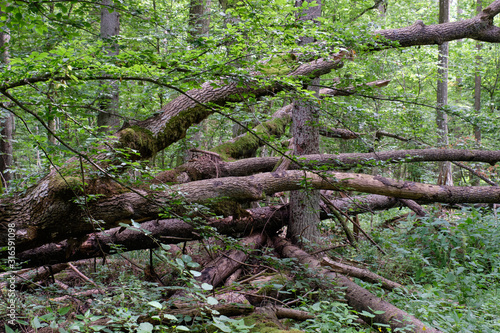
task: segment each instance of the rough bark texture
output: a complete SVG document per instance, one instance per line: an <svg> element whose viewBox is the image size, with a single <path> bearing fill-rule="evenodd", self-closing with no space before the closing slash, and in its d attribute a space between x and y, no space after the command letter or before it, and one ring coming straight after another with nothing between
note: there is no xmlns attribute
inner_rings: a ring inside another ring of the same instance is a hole
<svg viewBox="0 0 500 333"><path fill-rule="evenodd" d="M363 269L332 260L327 257L323 257L321 263L323 266L327 266L331 270L335 272L340 273L343 275L360 278L362 280L372 283L380 283L383 288L391 291L397 288L402 289L403 287L402 285L396 282L392 281L365 269Z"/></svg>
<svg viewBox="0 0 500 333"><path fill-rule="evenodd" d="M104 256L116 252L116 247L120 247L121 251L130 251L157 247L161 244L176 244L183 241L198 240L209 236L200 230L201 225L197 226L190 224L178 219L162 219L145 222L140 225L140 229L119 227L110 229L103 232L89 234L77 239L65 240L61 242L48 244L18 253L17 258L23 267L36 267L44 265L68 262L84 259ZM248 216L237 219L231 217L207 222L208 226L216 228L219 233L236 237L247 235L253 232L258 232L264 229L271 233L279 229L287 222L289 214L287 205L280 207L267 207L248 210Z"/></svg>
<svg viewBox="0 0 500 333"><path fill-rule="evenodd" d="M319 154L319 110L315 102L319 97L319 87L320 79L319 77L312 80L306 89L314 93L313 98L295 100L293 104L292 119L293 151L296 155ZM319 191L294 191L290 193L290 220L288 232L289 236L294 242L299 243L308 242L317 243L320 238L320 232L318 228L320 195ZM321 16L321 0L297 0L295 6L300 8L305 3L311 6L306 9L299 12L299 21L314 21ZM300 36L299 45L305 45L313 42L314 38L310 36Z"/></svg>
<svg viewBox="0 0 500 333"><path fill-rule="evenodd" d="M420 149L416 150L405 150L370 153L350 153L335 155L331 154L303 155L297 163L290 163L288 169L296 169L304 167L311 168L319 168L327 166L333 169L348 170L353 167L362 166L375 166L387 163L409 163L416 162L457 161L482 162L493 165L500 160L500 151L461 150L453 149ZM261 172L267 172L272 171L280 160L280 156L244 159L232 162L221 162L216 164L203 159L191 161L175 169L162 172L156 176L156 182L185 182L203 179L233 176L245 176Z"/></svg>
<svg viewBox="0 0 500 333"><path fill-rule="evenodd" d="M7 187L8 183L13 177L12 173L8 169L13 165L13 141L14 123L14 119L13 115L8 112L4 112L3 114L0 114L1 119L0 120L0 172L1 179L0 180L0 194L2 191L2 187L5 188Z"/></svg>
<svg viewBox="0 0 500 333"><path fill-rule="evenodd" d="M431 332L435 333L439 331L427 325L416 318L401 310L371 293L365 289L359 286L348 278L344 276L327 270L321 267L321 263L302 250L292 245L284 239L275 236L274 241L275 248L286 257L297 258L301 264L306 266L311 275L317 278L330 280L338 284L338 286L346 288L345 293L345 297L350 305L359 313L365 311L374 315L374 318L359 315L367 324L382 323L390 325L392 330L404 328L410 328L409 332L423 332L427 333Z"/></svg>
<svg viewBox="0 0 500 333"><path fill-rule="evenodd" d="M115 246L119 246L124 251L153 248L158 247L158 242L175 244L182 241L202 239L204 235L196 231L196 227L178 219L161 219L141 223L140 230L133 228L126 229L122 227L113 228L102 232L83 235L77 239L65 240L61 242L47 244L18 253L17 257L24 267L35 267L50 264L61 263L102 256L113 253ZM219 233L236 237L242 236L265 229L266 233L270 234L288 224L289 218L289 206L271 206L247 210L246 216L236 218L231 216L226 218L207 221L210 227L216 228ZM329 199L335 207L351 215L377 211L402 206L397 199L379 195L368 195L356 197ZM327 207L322 206L321 219L330 219L331 215ZM39 242L35 240L31 245ZM323 194L328 197L328 193Z"/></svg>
<svg viewBox="0 0 500 333"><path fill-rule="evenodd" d="M100 128L101 131L113 133L118 129L120 121L117 115L119 107L119 88L116 82L111 81L102 83L102 89L100 101L100 106L101 110L98 114L97 119L97 124ZM120 24L119 21L119 14L117 10L113 10L114 7L113 0L103 0L101 8L100 37L108 44L108 55L111 56L119 54L119 49L117 44L108 40L119 35Z"/></svg>
<svg viewBox="0 0 500 333"><path fill-rule="evenodd" d="M500 28L493 25L493 19L500 11L500 1L496 0L476 16L470 19L440 24L428 25L427 27L420 19L411 26L404 28L383 30L375 32L375 36L379 35L395 42L400 46L405 47L420 45L426 45L441 44L448 41L457 40L467 38L494 43L500 43ZM382 44L374 46L381 47L387 45L381 40Z"/></svg>
<svg viewBox="0 0 500 333"><path fill-rule="evenodd" d="M477 41L476 46L478 53L476 57L476 66L474 82L474 108L477 114L479 114L481 109L481 76L479 71L479 67L481 63L481 58L479 54L481 47L481 43ZM481 144L481 128L477 124L474 128L474 135L478 148ZM477 0L477 11L479 14L482 10L482 0Z"/></svg>
<svg viewBox="0 0 500 333"><path fill-rule="evenodd" d="M272 119L266 122L261 123L253 129L253 133L246 133L238 136L216 147L211 149L211 151L218 153L225 159L236 159L254 156L258 148L262 146L267 139L274 136L276 137L280 137L285 133L286 127L289 123L291 119L293 104L291 104L279 109L279 110L274 113Z"/></svg>
<svg viewBox="0 0 500 333"><path fill-rule="evenodd" d="M205 35L209 32L210 18L210 10L211 0L190 0L189 13L189 19L188 21L189 31L192 41L201 36Z"/></svg>
<svg viewBox="0 0 500 333"><path fill-rule="evenodd" d="M244 214L239 211L235 203L262 200L267 195L277 192L299 190L304 187L306 178L308 188L331 190L349 190L415 200L421 202L464 203L500 203L500 187L463 187L428 185L419 183L394 181L383 177L349 173L327 172L321 176L316 173L292 170L281 172L263 173L245 177L230 177L197 181L174 186L163 192L157 192L142 190L113 194L99 201L88 202L84 209L60 193L54 192L51 196L47 196L49 184L39 186L25 197L0 205L0 223L5 226L10 222L16 223L16 248L20 251L47 243L58 241L72 237L78 237L94 231L96 227L112 228L121 222L130 223L130 220L141 221L155 218L173 198L179 198L179 192L191 203L202 203L217 208L227 209L228 214ZM178 211L183 214L184 205L170 207L172 212ZM214 202L212 198L231 198L230 202ZM6 242L6 233L2 233L1 246Z"/></svg>
<svg viewBox="0 0 500 333"><path fill-rule="evenodd" d="M222 283L226 278L243 264L247 259L252 250L259 248L264 245L267 239L266 235L262 233L256 233L240 241L245 250L232 250L225 253L206 265L204 269L201 272L201 276L195 279L198 281L208 283L215 287Z"/></svg>

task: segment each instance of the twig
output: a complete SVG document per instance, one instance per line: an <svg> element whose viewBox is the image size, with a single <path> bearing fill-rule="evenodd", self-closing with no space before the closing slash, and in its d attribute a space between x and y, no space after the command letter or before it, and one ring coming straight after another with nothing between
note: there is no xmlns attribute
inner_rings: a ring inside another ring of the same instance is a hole
<svg viewBox="0 0 500 333"><path fill-rule="evenodd" d="M250 277L240 281L238 281L238 283L243 284L252 280L253 280L258 277L262 275L266 272L268 268L265 268L265 269L258 273L252 276L250 276Z"/></svg>
<svg viewBox="0 0 500 333"><path fill-rule="evenodd" d="M93 281L87 277L76 268L73 264L69 263L68 262L69 267L78 274L81 278L95 286L99 291L101 294L105 294L105 292Z"/></svg>
<svg viewBox="0 0 500 333"><path fill-rule="evenodd" d="M341 245L337 245L323 249L321 249L311 253L311 255L315 255L319 253L324 252L338 248L343 247L349 246L346 244L339 244Z"/></svg>

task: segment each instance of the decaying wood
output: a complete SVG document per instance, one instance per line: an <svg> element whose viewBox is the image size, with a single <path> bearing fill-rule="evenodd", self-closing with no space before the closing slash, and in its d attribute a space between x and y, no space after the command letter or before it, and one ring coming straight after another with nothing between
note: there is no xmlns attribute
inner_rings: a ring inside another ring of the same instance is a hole
<svg viewBox="0 0 500 333"><path fill-rule="evenodd" d="M381 323L390 325L392 330L411 327L411 332L420 333L436 333L440 331L429 326L414 317L383 300L358 285L345 276L327 270L321 267L321 263L302 250L292 244L283 238L275 237L274 240L275 249L281 253L286 257L292 258L297 258L301 264L307 266L308 272L312 272L316 278L332 280L340 286L346 288L345 295L349 305L355 309L363 320L368 323ZM373 318L360 315L364 311L374 314Z"/></svg>
<svg viewBox="0 0 500 333"><path fill-rule="evenodd" d="M23 262L22 267L38 267L43 265L60 263L95 257L100 257L112 253L115 246L119 246L125 251L152 248L158 247L158 243L155 239L162 243L176 244L182 241L200 239L201 235L197 232L194 226L177 219L163 219L145 222L141 224L141 230L133 228L128 229L119 227L99 233L93 233L81 238L81 242L76 248L74 242L65 241L47 244L37 248L18 253L18 259ZM261 230L265 227L270 232L278 229L287 224L288 218L288 205L283 206L271 206L248 210L248 215L240 218L231 217L209 221L208 225L217 229L218 233L235 236L248 234L253 231ZM400 204L397 199L378 195L368 195L355 197L330 199L337 208L350 214L369 212L396 207ZM330 216L323 212L320 217L327 220Z"/></svg>
<svg viewBox="0 0 500 333"><path fill-rule="evenodd" d="M500 151L463 150L455 149L416 149L414 150L403 150L382 152L364 153L324 154L302 155L296 163L294 156L289 156L292 160L288 169L296 169L302 166L310 168L326 168L347 170L354 167L363 166L369 167L387 163L405 163L447 161L463 161L488 163L492 165L500 161ZM277 164L284 157L261 157L243 159L232 162L222 162L215 165L211 163L203 163L203 161L191 161L174 169L163 172L156 176L158 182L177 182L177 177L191 181L204 179L237 176L245 176L258 173L274 171Z"/></svg>
<svg viewBox="0 0 500 333"><path fill-rule="evenodd" d="M421 206L413 200L407 199L397 199L400 201L406 206L416 213L416 215L420 217L424 217L428 215L428 214L422 206Z"/></svg>
<svg viewBox="0 0 500 333"><path fill-rule="evenodd" d="M456 161L452 161L450 162L470 172L487 183L488 184L492 186L498 186L498 184L483 175L472 168L460 162ZM429 147L430 145L427 144L420 141L417 141L412 139L408 139L404 137L394 134L383 131L378 131L377 130L376 135L377 140L384 136L391 137L397 139L401 141L410 142L410 141L418 145L423 146Z"/></svg>
<svg viewBox="0 0 500 333"><path fill-rule="evenodd" d="M473 18L464 20L446 23L436 24L426 26L421 20L416 21L412 26L400 29L392 29L377 31L374 33L376 37L380 36L396 42L396 44L402 47L421 45L427 45L440 44L450 41L464 38L468 38L493 43L500 43L500 28L493 25L494 18L500 11L500 1L497 0L492 3ZM380 40L380 46L384 44L384 40Z"/></svg>
<svg viewBox="0 0 500 333"><path fill-rule="evenodd" d="M369 271L370 270L363 269L332 260L327 257L323 257L321 263L323 266L327 266L333 271L348 276L360 278L362 280L373 283L380 283L383 288L391 291L397 288L403 289L402 285L396 282L394 282L381 276Z"/></svg>
<svg viewBox="0 0 500 333"><path fill-rule="evenodd" d="M241 275L243 271L243 269L242 268L238 268L237 270L228 277L224 283L224 286L230 286L237 281L237 280Z"/></svg>
<svg viewBox="0 0 500 333"><path fill-rule="evenodd" d="M89 297L93 296L102 292L100 289L91 289L93 290L88 290L76 293L70 294L63 296L58 297L50 300L54 301L52 302L61 302L66 300L73 299L81 297Z"/></svg>
<svg viewBox="0 0 500 333"><path fill-rule="evenodd" d="M308 179L309 186L316 189L347 190L383 195L425 202L458 203L500 203L500 187L488 187L474 186L468 187L431 185L413 182L396 181L384 177L361 174L333 172L318 173L290 170L285 172L262 173L246 177L229 177L203 180L172 186L163 192L144 190L139 190L112 195L100 200L88 202L85 210L69 201L58 201L56 205L59 211L45 210L40 212L43 216L40 221L40 216L28 218L33 211L25 206L25 201L0 207L3 213L0 218L9 219L23 216L27 219L16 220L16 247L21 251L29 247L71 237L79 237L94 230L94 226L88 222L88 212L92 211L93 220L104 221L100 227L112 228L121 222L138 221L155 218L162 212L165 204L179 198L180 194L192 203L210 204L213 198L229 198L237 202L258 201L273 193L301 189L304 179ZM65 229L54 222L64 220ZM0 246L5 244L7 240L4 233ZM172 209L185 209L180 205ZM25 213L17 213L25 208Z"/></svg>
<svg viewBox="0 0 500 333"><path fill-rule="evenodd" d="M201 275L195 279L200 282L204 282L210 284L215 287L223 282L226 278L243 264L247 259L251 251L260 247L266 242L267 238L265 234L261 233L256 233L247 237L238 243L244 246L244 250L231 250L226 253L224 253L213 261L206 265L204 269L201 271Z"/></svg>
<svg viewBox="0 0 500 333"><path fill-rule="evenodd" d="M53 264L103 256L114 252L115 246L119 246L125 251L153 248L158 247L160 243L175 244L185 241L202 239L205 235L200 234L195 226L178 219L162 219L142 223L140 229L118 227L103 232L86 235L75 247L73 242L64 241L56 243L51 243L18 253L17 257L22 267L37 267L49 264ZM266 228L269 232L280 229L288 219L288 206L271 206L247 210L248 216L237 218L230 217L209 221L207 225L216 228L219 233L235 236L246 235Z"/></svg>
<svg viewBox="0 0 500 333"><path fill-rule="evenodd" d="M276 314L277 318L281 319L282 318L287 318L299 321L304 321L308 319L313 319L314 317L315 316L305 311L297 310L295 309L282 307L278 306L274 306L274 310Z"/></svg>

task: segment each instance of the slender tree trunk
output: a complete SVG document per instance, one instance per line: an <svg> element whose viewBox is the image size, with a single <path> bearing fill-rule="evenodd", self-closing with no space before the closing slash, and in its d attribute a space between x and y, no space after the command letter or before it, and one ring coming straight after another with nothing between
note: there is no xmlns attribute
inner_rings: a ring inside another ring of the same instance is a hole
<svg viewBox="0 0 500 333"><path fill-rule="evenodd" d="M436 119L438 135L438 146L446 146L449 144L448 135L448 119L447 115L442 108L446 106L448 102L448 65L449 47L448 42L444 42L439 45L438 67L437 96L437 110ZM451 163L447 161L440 164L439 170L440 168L438 184L443 185L453 185L452 170ZM449 0L440 0L439 5L439 24L449 22Z"/></svg>
<svg viewBox="0 0 500 333"><path fill-rule="evenodd" d="M302 243L306 241L313 243L318 243L320 236L320 232L318 226L320 220L319 215L319 211L320 195L319 191L307 190L290 192L290 219L289 234L292 240L297 243ZM294 144L294 155L316 154L319 153L319 128L318 124L319 116L319 111L315 104L316 101L309 98L307 100L301 99L295 101L292 113L292 129ZM313 20L321 16L321 0L304 0L308 2L312 3L316 2L317 6L311 7L299 14L299 20ZM315 97L319 99L319 85L320 79L316 78L310 82L308 89L315 92ZM313 42L315 38L308 36L300 37L299 45L304 45ZM303 0L296 0L296 7L302 6Z"/></svg>
<svg viewBox="0 0 500 333"><path fill-rule="evenodd" d="M102 95L100 101L100 111L97 117L97 125L99 126L99 130L105 132L115 132L119 127L119 119L117 116L119 105L119 88L117 82L109 81L111 82L102 83ZM119 52L118 44L109 42L109 39L119 34L120 25L119 20L119 14L117 10L111 10L114 7L113 0L103 0L101 8L101 16L100 35L102 39L110 44L108 54L110 56L117 55Z"/></svg>
<svg viewBox="0 0 500 333"><path fill-rule="evenodd" d="M481 43L477 41L476 46L478 53L476 57L475 83L474 92L474 108L477 114L481 113L480 112L481 106L481 76L479 72L479 68L481 64L481 57L479 56L479 52L481 49ZM476 142L477 146L479 147L481 143L481 131L480 127L476 125L474 128L474 135ZM482 0L477 0L477 13L480 13L482 10Z"/></svg>
<svg viewBox="0 0 500 333"><path fill-rule="evenodd" d="M6 188L8 183L12 178L12 173L8 169L13 163L13 143L14 119L12 114L5 110L0 110L0 177L1 175L0 184L0 193L2 192L2 188ZM0 32L0 66L9 67L10 62L8 45L10 41L10 35L8 30L4 30L3 32Z"/></svg>

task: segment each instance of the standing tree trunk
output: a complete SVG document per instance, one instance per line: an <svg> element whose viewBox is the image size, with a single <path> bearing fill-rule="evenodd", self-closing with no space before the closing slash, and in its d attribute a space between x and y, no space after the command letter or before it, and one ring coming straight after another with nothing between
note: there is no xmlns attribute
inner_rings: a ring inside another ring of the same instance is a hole
<svg viewBox="0 0 500 333"><path fill-rule="evenodd" d="M13 143L12 145L14 126L14 120L13 115L4 109L0 114L0 177L1 175L0 184L0 193L3 192L2 188L6 188L8 183L12 178L12 173L8 169L13 163ZM0 33L0 65L7 67L9 67L9 55L8 44L10 40L10 35L8 30L5 30Z"/></svg>
<svg viewBox="0 0 500 333"><path fill-rule="evenodd" d="M444 42L438 46L439 51L438 62L437 101L437 108L436 119L438 135L438 139L437 140L438 146L446 146L449 144L448 135L448 121L446 112L442 109L448 104L448 65L449 47L448 42ZM447 162L440 163L438 183L440 185L453 185L451 162L445 161ZM449 0L439 0L439 24L449 22Z"/></svg>
<svg viewBox="0 0 500 333"><path fill-rule="evenodd" d="M117 83L110 81L111 82L102 83L102 89L100 101L100 111L97 117L97 124L100 131L111 133L116 131L119 127L119 119L117 116L119 105L119 89ZM119 49L117 43L110 41L111 38L118 35L120 27L119 18L119 14L117 10L111 10L114 7L113 0L103 0L101 6L101 15L100 36L105 42L109 44L108 49L108 55L111 56L119 54Z"/></svg>
<svg viewBox="0 0 500 333"><path fill-rule="evenodd" d="M189 18L188 23L190 36L193 41L198 37L208 34L209 30L210 20L210 10L211 0L191 0L189 10Z"/></svg>
<svg viewBox="0 0 500 333"><path fill-rule="evenodd" d="M293 191L290 195L290 214L289 235L292 240L297 243L302 243L306 241L313 243L318 243L320 236L320 232L318 226L320 220L319 215L319 211L320 195L319 191L304 190L302 191ZM292 131L294 143L294 155L316 154L319 153L319 128L318 124L319 116L319 111L314 101L309 98L307 100L303 99L295 100L292 112ZM311 7L299 14L299 20L313 20L321 16L321 0L304 0L311 4L316 2L317 6ZM319 99L319 83L320 79L316 78L309 83L308 90L315 91L315 97ZM299 45L304 45L313 42L315 38L308 36L300 37ZM296 0L296 7L302 6L303 0Z"/></svg>
<svg viewBox="0 0 500 333"><path fill-rule="evenodd" d="M479 68L481 60L481 57L479 56L479 52L481 48L481 43L477 41L476 46L478 53L476 57L475 83L474 92L474 108L477 114L481 113L480 112L481 106L481 76L479 72ZM475 125L474 128L474 136L478 148L481 143L481 130L479 126ZM482 0L477 0L477 13L480 13L482 10Z"/></svg>

